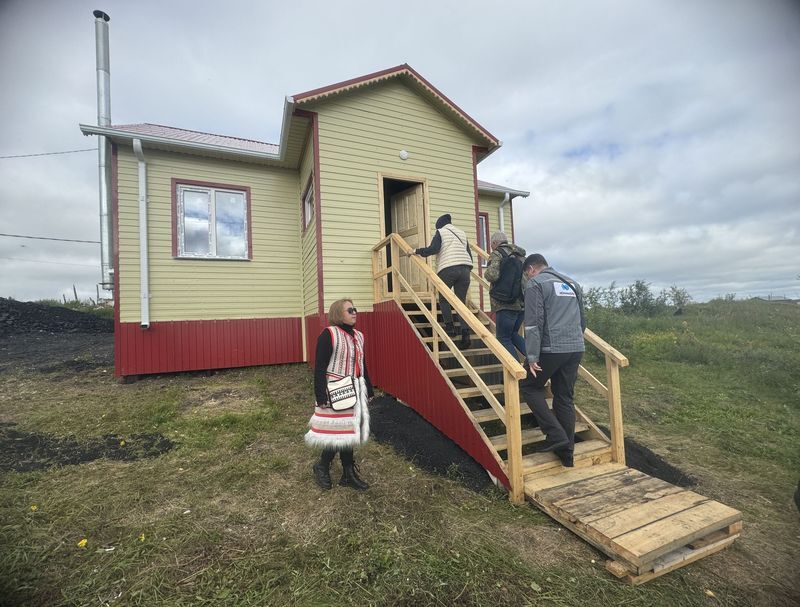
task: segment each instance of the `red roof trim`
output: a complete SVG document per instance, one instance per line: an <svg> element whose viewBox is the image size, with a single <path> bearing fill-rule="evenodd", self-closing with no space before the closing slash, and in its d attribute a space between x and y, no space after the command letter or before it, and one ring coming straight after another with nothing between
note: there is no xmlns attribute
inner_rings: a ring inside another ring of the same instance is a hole
<svg viewBox="0 0 800 607"><path fill-rule="evenodd" d="M448 105L466 121L482 134L495 146L499 145L499 140L415 70L407 64L397 66L369 74L298 94L293 96L295 103L306 101L324 94L337 92L376 79L406 73L415 79Z"/></svg>
<svg viewBox="0 0 800 607"><path fill-rule="evenodd" d="M397 66L372 73L340 82L304 92L291 96L296 103L326 93L342 89L377 78L395 73L400 73L411 68L406 64L402 64Z"/></svg>

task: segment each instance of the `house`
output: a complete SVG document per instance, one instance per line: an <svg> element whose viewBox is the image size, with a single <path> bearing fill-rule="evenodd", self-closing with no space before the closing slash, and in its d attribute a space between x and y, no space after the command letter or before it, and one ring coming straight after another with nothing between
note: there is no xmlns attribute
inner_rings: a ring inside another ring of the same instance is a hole
<svg viewBox="0 0 800 607"><path fill-rule="evenodd" d="M502 226L513 236L513 200L529 193L477 180L477 164L500 146L500 141L407 64L288 97L285 103L280 144L271 144L151 124L100 126L80 125L84 135L103 135L112 142L111 183L114 255L115 347L116 374L123 376L154 373L308 361L330 303L343 296L352 297L365 323L374 308L371 248L388 233L401 230L412 247L429 242L436 217L447 212L485 251L490 233Z"/></svg>
<svg viewBox="0 0 800 607"><path fill-rule="evenodd" d="M358 325L367 337L366 352L372 383L406 403L465 450L521 504L526 498L611 557L606 568L631 583L641 583L731 545L741 532L741 512L626 467L618 371L628 359L589 330L584 335L606 358L606 386L584 368L580 375L609 402L609 436L576 409L574 468L564 468L553 453L535 451L545 436L533 423L522 429L521 419L533 413L519 401L518 381L526 371L495 339L493 321L483 309L482 264L476 264L467 308L419 256L402 256L431 238L435 219L445 212L478 243L472 250L484 262L490 232L502 228L513 237L513 203L529 193L477 180L477 165L500 146L499 140L406 64L286 98L280 142L276 145L150 124L80 126L85 135L101 135L111 142L110 174L116 374L128 375L309 361L330 303L347 295L359 309ZM447 298L474 334L474 347L460 349L444 331L437 309L437 295ZM98 25L109 17L97 10ZM608 518L589 517L602 509Z"/></svg>

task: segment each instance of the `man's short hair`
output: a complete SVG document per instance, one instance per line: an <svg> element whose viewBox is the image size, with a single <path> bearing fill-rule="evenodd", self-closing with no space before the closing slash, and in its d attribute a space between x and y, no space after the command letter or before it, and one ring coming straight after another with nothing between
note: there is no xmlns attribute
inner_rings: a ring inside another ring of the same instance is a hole
<svg viewBox="0 0 800 607"><path fill-rule="evenodd" d="M508 241L507 235L503 231L498 231L493 233L490 240L491 245L498 245L503 243L507 243Z"/></svg>
<svg viewBox="0 0 800 607"><path fill-rule="evenodd" d="M544 256L538 253L535 253L528 256L525 260L523 264L523 272L526 272L530 268L546 267L549 265L547 261Z"/></svg>

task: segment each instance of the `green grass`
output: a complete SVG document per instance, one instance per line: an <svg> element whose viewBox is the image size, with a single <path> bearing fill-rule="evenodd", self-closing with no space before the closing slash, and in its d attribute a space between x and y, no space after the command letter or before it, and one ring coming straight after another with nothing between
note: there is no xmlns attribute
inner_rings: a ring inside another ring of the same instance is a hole
<svg viewBox="0 0 800 607"><path fill-rule="evenodd" d="M314 456L301 441L313 399L311 372L302 365L223 371L210 377L188 374L154 377L122 385L101 368L76 375L23 373L0 375L0 422L17 422L17 429L87 438L104 434L162 433L175 442L176 448L160 457L127 462L104 460L42 471L0 474L0 605L51 605L242 606L255 605L627 605L702 606L791 605L796 598L797 514L790 499L800 465L798 461L798 312L795 308L737 303L688 305L683 316L644 319L618 316L591 318L591 327L631 359L631 367L621 371L626 432L700 479L699 491L744 511L745 534L731 549L637 588L624 585L604 571L602 555L531 507L514 507L497 488L478 495L460 485L457 470L437 477L420 470L387 446L371 443L356 452L364 475L374 485L364 494L341 488L323 494L312 482L310 467ZM605 402L581 385L578 405L604 422ZM602 362L587 354L586 362L603 378Z"/></svg>

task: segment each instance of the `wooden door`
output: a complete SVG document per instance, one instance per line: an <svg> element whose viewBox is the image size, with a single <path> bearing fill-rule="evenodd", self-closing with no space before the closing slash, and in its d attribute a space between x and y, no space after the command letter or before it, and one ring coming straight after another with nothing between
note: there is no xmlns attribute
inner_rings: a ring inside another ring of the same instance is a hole
<svg viewBox="0 0 800 607"><path fill-rule="evenodd" d="M392 196L390 202L392 230L405 239L412 248L427 246L425 230L424 201L423 184L418 184ZM408 257L401 256L399 260L400 271L404 277L416 291L427 291L427 284L422 273Z"/></svg>

